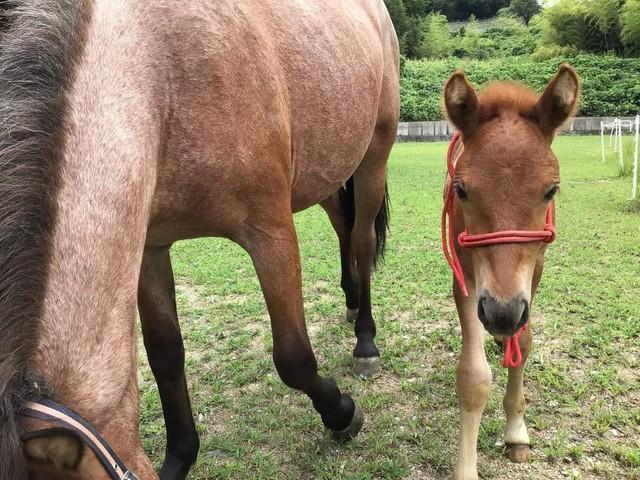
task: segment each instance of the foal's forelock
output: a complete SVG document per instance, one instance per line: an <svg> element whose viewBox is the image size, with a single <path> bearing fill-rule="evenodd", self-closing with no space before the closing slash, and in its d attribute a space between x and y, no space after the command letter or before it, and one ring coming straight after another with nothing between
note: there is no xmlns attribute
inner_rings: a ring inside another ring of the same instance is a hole
<svg viewBox="0 0 640 480"><path fill-rule="evenodd" d="M44 394L26 368L38 338L38 321L46 278L48 251L46 239L54 221L53 200L56 190L56 152L61 144L64 121L64 88L70 79L73 62L79 47L86 2L81 0L10 0L1 4L0 53L0 333L0 459L0 479L21 479L24 475L16 412L25 400Z"/></svg>

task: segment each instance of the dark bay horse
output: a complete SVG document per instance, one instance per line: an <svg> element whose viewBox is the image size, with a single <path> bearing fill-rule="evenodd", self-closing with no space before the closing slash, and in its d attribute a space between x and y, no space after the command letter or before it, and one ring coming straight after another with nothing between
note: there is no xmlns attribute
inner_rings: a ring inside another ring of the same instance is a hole
<svg viewBox="0 0 640 480"><path fill-rule="evenodd" d="M363 419L350 396L341 392L333 381L319 376L304 322L299 252L292 214L320 202L340 237L344 289L351 315L357 311L354 370L366 375L380 368L370 301L370 270L383 245L386 226L386 164L396 133L399 111L399 45L383 0L189 0L16 0L9 3L9 24L0 48L0 466L0 479L60 479L103 479L106 473L75 436L52 429L46 422L17 420L24 401L48 396L81 414L104 436L129 467L143 480L157 477L139 442L135 320L138 305L149 362L158 384L167 428L167 451L160 478L184 479L199 450L185 379L183 346L176 311L169 247L177 240L202 236L223 236L241 245L251 255L271 318L274 363L283 383L308 395L326 427L342 438L356 436Z"/></svg>
<svg viewBox="0 0 640 480"><path fill-rule="evenodd" d="M556 131L574 112L578 103L580 84L578 76L570 66L562 65L541 96L516 84L491 84L478 96L461 71L455 73L445 85L444 102L448 117L461 133L460 141L452 145L449 177L445 197L451 200L450 213L443 213L443 237L447 241L446 218L451 222L451 262L457 277L453 290L462 329L463 345L457 371L457 388L461 419L461 428L458 455L453 477L457 480L477 479L477 441L481 418L488 399L492 375L484 352L484 330L522 355L512 364L508 350L504 362L510 366L507 387L503 402L507 418L504 440L509 458L516 462L526 461L530 454L530 443L524 419L523 371L532 343L532 329L528 324L531 304L541 278L547 245L555 236L554 196L560 183L559 164L550 147Z"/></svg>

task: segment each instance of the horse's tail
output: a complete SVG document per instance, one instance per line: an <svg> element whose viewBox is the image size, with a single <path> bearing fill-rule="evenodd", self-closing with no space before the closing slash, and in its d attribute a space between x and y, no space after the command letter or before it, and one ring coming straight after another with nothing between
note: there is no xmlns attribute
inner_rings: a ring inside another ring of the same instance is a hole
<svg viewBox="0 0 640 480"><path fill-rule="evenodd" d="M389 196L387 183L385 182L384 196L382 204L375 219L374 225L376 237L376 251L374 257L374 266L378 266L383 259L385 251L387 235L389 228L389 220L390 216L389 205ZM352 231L355 221L355 213L356 211L353 176L347 180L347 181L339 193L340 203L346 222L348 230Z"/></svg>

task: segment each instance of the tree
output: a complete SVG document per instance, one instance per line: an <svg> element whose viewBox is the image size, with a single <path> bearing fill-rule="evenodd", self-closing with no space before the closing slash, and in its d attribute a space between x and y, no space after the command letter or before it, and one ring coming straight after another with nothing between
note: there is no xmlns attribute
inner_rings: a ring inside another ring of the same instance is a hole
<svg viewBox="0 0 640 480"><path fill-rule="evenodd" d="M406 11L408 16L419 17L424 17L433 10L432 0L404 0Z"/></svg>
<svg viewBox="0 0 640 480"><path fill-rule="evenodd" d="M620 4L619 0L584 0L585 15L590 24L598 30L604 36L605 50L611 50L616 48L619 43L618 41L620 33Z"/></svg>
<svg viewBox="0 0 640 480"><path fill-rule="evenodd" d="M634 55L640 55L640 0L627 0L621 11L621 16L622 30L621 34L622 40L628 52Z"/></svg>
<svg viewBox="0 0 640 480"><path fill-rule="evenodd" d="M416 17L409 17L408 25L408 29L401 42L402 50L407 57L412 58L418 58L419 56L418 49L419 51L423 36L423 19Z"/></svg>
<svg viewBox="0 0 640 480"><path fill-rule="evenodd" d="M409 19L406 12L406 8L404 4L403 0L383 0L387 8L392 21L399 39L402 39L405 34L406 33Z"/></svg>
<svg viewBox="0 0 640 480"><path fill-rule="evenodd" d="M584 49L586 45L585 40L587 29L584 8L581 3L576 2L576 0L561 0L556 3L548 7L543 11L541 24L542 36L541 45L553 45L573 47L577 49Z"/></svg>
<svg viewBox="0 0 640 480"><path fill-rule="evenodd" d="M514 15L521 18L528 24L531 18L535 15L540 12L541 8L537 0L511 0L510 5L507 10Z"/></svg>
<svg viewBox="0 0 640 480"><path fill-rule="evenodd" d="M454 46L448 26L447 18L443 15L435 13L431 13L425 19L423 25L423 33L420 45L416 52L418 57L431 58L442 58L452 54Z"/></svg>

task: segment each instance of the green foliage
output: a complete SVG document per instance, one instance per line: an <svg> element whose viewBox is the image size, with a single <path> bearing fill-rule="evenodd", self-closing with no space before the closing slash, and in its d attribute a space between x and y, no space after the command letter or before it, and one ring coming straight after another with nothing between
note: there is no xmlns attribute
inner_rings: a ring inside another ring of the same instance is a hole
<svg viewBox="0 0 640 480"><path fill-rule="evenodd" d="M561 0L542 11L542 39L541 46L555 45L572 47L583 51L598 52L622 52L621 34L623 27L621 16L625 9L625 0ZM631 25L637 26L640 21L640 16L632 14L628 18ZM637 3L637 0L627 0L626 3Z"/></svg>
<svg viewBox="0 0 640 480"><path fill-rule="evenodd" d="M482 33L482 38L487 40L491 45L491 49L494 57L501 57L525 55L531 54L535 49L540 37L540 30L534 23L534 21L530 21L530 26L526 26L521 19L508 15L503 14L498 17L489 28Z"/></svg>
<svg viewBox="0 0 640 480"><path fill-rule="evenodd" d="M464 33L460 38L460 40L455 52L456 56L482 59L492 56L493 50L493 41L483 37L477 20L472 16L469 22L464 29Z"/></svg>
<svg viewBox="0 0 640 480"><path fill-rule="evenodd" d="M580 115L597 116L636 115L640 103L640 84L637 80L637 74L640 70L640 59L584 54L568 56L557 56L538 62L522 57L498 58L481 61L452 58L436 61L417 61L409 60L405 63L401 80L401 117L403 121L437 120L442 118L441 107L441 92L445 81L454 70L462 68L474 84L480 87L493 80L511 80L521 82L540 92L556 72L560 63L567 62L573 65L582 77L583 89L580 111Z"/></svg>
<svg viewBox="0 0 640 480"><path fill-rule="evenodd" d="M479 59L517 55L528 55L538 48L537 59L549 58L552 52L569 52L573 51L640 55L640 0L559 0L542 10L537 0L413 0L385 0L399 37L403 54L410 58L440 58L449 52L458 57ZM449 20L470 19L463 27L448 25L453 35L446 34L440 19L445 17ZM475 19L485 19L492 16L496 16L479 24ZM438 20L434 23L433 17L436 13ZM436 40L436 45L431 45L432 40Z"/></svg>
<svg viewBox="0 0 640 480"><path fill-rule="evenodd" d="M625 46L628 53L634 55L640 55L640 0L627 0L621 11L621 19L622 29L621 33L622 41Z"/></svg>
<svg viewBox="0 0 640 480"><path fill-rule="evenodd" d="M400 43L402 53L410 58L439 58L452 52L456 47L451 43L449 31L445 32L443 26L447 26L446 20L465 20L471 17L484 18L492 17L501 9L507 5L509 0L384 0L396 30ZM482 59L488 55L484 53L484 46L488 46L488 51L493 52L492 44L476 38L466 38L463 45L459 45L459 55L466 56L466 50L478 53ZM434 40L438 43L432 47L429 40ZM440 21L445 18L444 24Z"/></svg>
<svg viewBox="0 0 640 480"><path fill-rule="evenodd" d="M603 35L605 43L604 47L604 51L614 50L619 47L620 25L620 4L619 0L584 0L585 15L590 24L598 30Z"/></svg>
<svg viewBox="0 0 640 480"><path fill-rule="evenodd" d="M406 8L402 0L385 0L385 4L391 18L397 34L398 38L401 39L403 38L408 28L409 18L407 14Z"/></svg>
<svg viewBox="0 0 640 480"><path fill-rule="evenodd" d="M530 57L533 61L538 62L551 59L557 57L563 57L575 55L579 52L575 47L569 46L548 45L544 45L536 49L534 53Z"/></svg>
<svg viewBox="0 0 640 480"><path fill-rule="evenodd" d="M587 29L584 7L574 0L561 0L552 6L547 8L542 15L542 45L547 45L570 46L579 49L585 48L584 33Z"/></svg>
<svg viewBox="0 0 640 480"><path fill-rule="evenodd" d="M472 16L480 19L489 18L497 14L499 10L509 5L509 0L432 0L433 10L443 13L449 20L465 20Z"/></svg>
<svg viewBox="0 0 640 480"><path fill-rule="evenodd" d="M512 0L507 10L512 14L516 16L521 18L528 24L531 18L535 15L540 12L541 8L537 0Z"/></svg>
<svg viewBox="0 0 640 480"><path fill-rule="evenodd" d="M443 58L450 55L453 51L453 44L446 17L436 13L431 13L425 19L423 25L423 32L419 48L416 53L419 58Z"/></svg>

